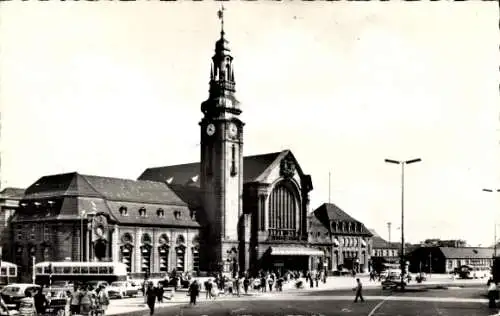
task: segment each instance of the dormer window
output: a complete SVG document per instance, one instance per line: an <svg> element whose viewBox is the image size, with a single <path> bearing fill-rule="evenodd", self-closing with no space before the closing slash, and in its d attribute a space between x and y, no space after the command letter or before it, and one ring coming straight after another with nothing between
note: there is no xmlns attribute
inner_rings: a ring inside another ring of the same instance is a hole
<svg viewBox="0 0 500 316"><path fill-rule="evenodd" d="M164 217L164 210L161 208L160 207L157 211L157 216L162 217Z"/></svg>
<svg viewBox="0 0 500 316"><path fill-rule="evenodd" d="M144 217L146 216L146 209L143 207L142 206L139 210L139 216Z"/></svg>
<svg viewBox="0 0 500 316"><path fill-rule="evenodd" d="M175 210L174 213L174 217L176 220L180 219L181 215L181 212L179 210Z"/></svg>
<svg viewBox="0 0 500 316"><path fill-rule="evenodd" d="M128 210L127 207L123 206L122 205L119 209L119 211L120 215L125 216L129 215L128 214Z"/></svg>

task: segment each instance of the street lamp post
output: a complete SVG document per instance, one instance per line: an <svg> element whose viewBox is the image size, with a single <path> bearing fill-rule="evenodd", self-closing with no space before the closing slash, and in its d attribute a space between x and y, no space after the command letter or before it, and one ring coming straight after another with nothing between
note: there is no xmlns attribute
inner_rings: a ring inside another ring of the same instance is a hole
<svg viewBox="0 0 500 316"><path fill-rule="evenodd" d="M84 241L83 240L84 235L83 228L84 228L83 221L86 211L84 210L82 210L79 215L80 215L80 225L81 223L80 232L80 262L84 262L83 261Z"/></svg>
<svg viewBox="0 0 500 316"><path fill-rule="evenodd" d="M405 254L404 226L404 175L405 165L416 163L422 160L419 158L404 161L400 161L389 159L385 159L385 162L388 163L401 165L401 260L400 264L401 270L401 287L404 288L405 264L404 258Z"/></svg>
<svg viewBox="0 0 500 316"><path fill-rule="evenodd" d="M494 226L494 257L498 256L497 255L497 236L496 231L498 223L497 223L495 219ZM483 189L484 192L488 192L492 193L495 192L499 193L500 191L500 189L488 189L487 188Z"/></svg>

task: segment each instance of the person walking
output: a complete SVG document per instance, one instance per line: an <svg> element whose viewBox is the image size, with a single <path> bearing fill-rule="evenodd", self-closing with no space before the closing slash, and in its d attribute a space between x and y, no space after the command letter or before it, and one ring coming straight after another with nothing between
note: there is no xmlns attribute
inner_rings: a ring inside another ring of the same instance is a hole
<svg viewBox="0 0 500 316"><path fill-rule="evenodd" d="M154 314L155 304L155 303L157 299L157 294L155 289L153 285L153 282L149 281L147 285L146 294L146 301L148 306L150 310L150 314L151 316Z"/></svg>
<svg viewBox="0 0 500 316"><path fill-rule="evenodd" d="M44 315L49 304L49 302L47 298L43 293L43 287L44 289L43 285L35 295L34 298L35 308L38 315Z"/></svg>
<svg viewBox="0 0 500 316"><path fill-rule="evenodd" d="M199 293L199 285L196 279L191 284L189 288L190 304L195 305L196 305L196 298L198 297Z"/></svg>
<svg viewBox="0 0 500 316"><path fill-rule="evenodd" d="M245 294L246 295L248 294L248 290L250 282L249 278L247 277L249 276L245 276L243 282L243 286Z"/></svg>
<svg viewBox="0 0 500 316"><path fill-rule="evenodd" d="M358 297L361 301L362 302L364 302L364 299L362 295L362 284L359 278L356 279L357 284L355 288L352 289L356 292L356 293L354 301L355 303L358 301Z"/></svg>
<svg viewBox="0 0 500 316"><path fill-rule="evenodd" d="M98 301L99 309L99 313L102 315L100 316L104 316L109 305L109 299L108 294L107 294L105 289L105 285L101 284L99 287L97 301Z"/></svg>
<svg viewBox="0 0 500 316"><path fill-rule="evenodd" d="M498 290L497 286L495 282L491 282L489 285L488 290L489 308L496 308L496 300L498 297Z"/></svg>
<svg viewBox="0 0 500 316"><path fill-rule="evenodd" d="M71 294L70 305L70 309L71 315L76 315L80 314L80 305L81 293L77 285L75 284L73 288L73 292Z"/></svg>
<svg viewBox="0 0 500 316"><path fill-rule="evenodd" d="M87 316L90 314L91 306L92 302L90 294L86 285L85 284L82 288L80 302L80 315Z"/></svg>

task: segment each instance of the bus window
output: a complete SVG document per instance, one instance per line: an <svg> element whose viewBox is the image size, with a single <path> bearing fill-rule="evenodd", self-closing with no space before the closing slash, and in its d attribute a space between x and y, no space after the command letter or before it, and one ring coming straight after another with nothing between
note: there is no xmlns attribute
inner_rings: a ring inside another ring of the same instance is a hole
<svg viewBox="0 0 500 316"><path fill-rule="evenodd" d="M108 268L106 267L99 267L99 274L107 274L108 272Z"/></svg>
<svg viewBox="0 0 500 316"><path fill-rule="evenodd" d="M9 270L9 276L17 276L16 269L15 267L10 267Z"/></svg>
<svg viewBox="0 0 500 316"><path fill-rule="evenodd" d="M80 272L80 267L73 267L72 269L72 273L75 274L79 274Z"/></svg>
<svg viewBox="0 0 500 316"><path fill-rule="evenodd" d="M37 275L38 274L42 274L43 272L43 268L41 267L37 267L36 270Z"/></svg>
<svg viewBox="0 0 500 316"><path fill-rule="evenodd" d="M81 274L88 274L89 273L88 268L89 267L81 267Z"/></svg>
<svg viewBox="0 0 500 316"><path fill-rule="evenodd" d="M42 269L44 270L43 273L45 274L49 274L50 273L49 268L48 266L47 266Z"/></svg>
<svg viewBox="0 0 500 316"><path fill-rule="evenodd" d="M107 273L111 274L114 274L114 267L109 267L109 272Z"/></svg>
<svg viewBox="0 0 500 316"><path fill-rule="evenodd" d="M70 267L65 266L64 268L63 266L63 273L66 274L71 274L72 272L72 268Z"/></svg>
<svg viewBox="0 0 500 316"><path fill-rule="evenodd" d="M63 274L63 268L61 267L54 267L53 269L53 273L58 274Z"/></svg>
<svg viewBox="0 0 500 316"><path fill-rule="evenodd" d="M90 267L89 270L89 274L98 274L98 268L96 267Z"/></svg>
<svg viewBox="0 0 500 316"><path fill-rule="evenodd" d="M3 267L2 267L0 271L0 275L2 276L6 276L7 274L7 268Z"/></svg>

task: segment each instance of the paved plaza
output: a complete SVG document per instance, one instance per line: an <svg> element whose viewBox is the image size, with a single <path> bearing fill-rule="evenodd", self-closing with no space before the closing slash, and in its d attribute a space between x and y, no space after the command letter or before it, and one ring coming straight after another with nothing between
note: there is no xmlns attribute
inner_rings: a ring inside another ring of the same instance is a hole
<svg viewBox="0 0 500 316"><path fill-rule="evenodd" d="M436 276L423 284L411 284L405 293L382 290L379 282L369 282L368 277L363 276L365 303L353 303L353 288L355 280L351 277L335 277L329 278L326 284L320 283L318 288L291 289L292 284L287 284L282 293L272 292L263 293L252 291L250 295L234 296L221 296L214 300L208 302L205 298L205 292L200 294L198 306L188 306L189 299L185 291L179 291L175 294L173 299L157 305L155 314L162 315L281 315L396 315L493 315L499 311L488 308L486 296L486 285L484 280L453 280L446 276ZM149 314L143 296L129 299L113 300L107 313L109 315L125 314L131 316L144 316Z"/></svg>

